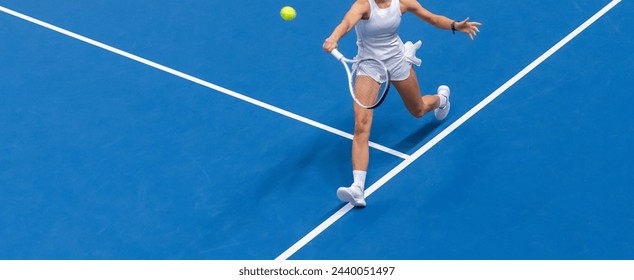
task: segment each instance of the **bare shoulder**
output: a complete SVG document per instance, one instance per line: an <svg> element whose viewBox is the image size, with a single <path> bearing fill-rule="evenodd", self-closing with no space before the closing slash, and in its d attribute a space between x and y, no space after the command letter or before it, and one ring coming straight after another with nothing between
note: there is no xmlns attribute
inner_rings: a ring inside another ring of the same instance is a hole
<svg viewBox="0 0 634 280"><path fill-rule="evenodd" d="M399 0L401 8L406 11L418 6L422 6L421 5L417 0Z"/></svg>
<svg viewBox="0 0 634 280"><path fill-rule="evenodd" d="M352 6L354 8L356 7L357 9L366 10L366 9L368 10L370 9L370 5L369 1L374 1L372 0L355 0Z"/></svg>
<svg viewBox="0 0 634 280"><path fill-rule="evenodd" d="M417 16L417 17L424 18L428 18L434 15L427 10L416 0L399 0L400 2L401 12L403 13L407 12L411 12Z"/></svg>
<svg viewBox="0 0 634 280"><path fill-rule="evenodd" d="M349 12L360 15L364 18L367 18L371 10L369 1L375 1L373 0L355 0L355 1L352 5Z"/></svg>

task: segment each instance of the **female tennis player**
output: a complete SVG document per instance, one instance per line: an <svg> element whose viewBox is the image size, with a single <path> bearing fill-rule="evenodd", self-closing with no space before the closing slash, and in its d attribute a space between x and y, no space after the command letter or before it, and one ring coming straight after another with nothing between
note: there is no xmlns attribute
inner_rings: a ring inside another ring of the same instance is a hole
<svg viewBox="0 0 634 280"><path fill-rule="evenodd" d="M446 117L450 109L449 95L450 97L450 88L442 84L437 90L437 94L421 96L419 85L413 66L420 66L420 60L415 57L415 51L421 44L403 43L397 32L403 13L410 12L422 20L438 28L466 33L473 40L479 31L478 27L482 23L470 22L468 17L461 21L455 21L444 16L434 14L427 10L416 0L356 0L344 17L342 21L325 41L322 48L329 53L338 47L338 41L354 27L356 31L358 51L355 59L372 58L380 60L386 65L390 74L391 83L399 93L406 108L414 117L419 118L429 112L434 111L435 116L439 121ZM352 152L353 183L348 187L339 187L336 195L343 201L348 202L357 207L365 207L364 191L366 174L369 162L369 140L373 114L372 110L366 109L353 102L355 119Z"/></svg>

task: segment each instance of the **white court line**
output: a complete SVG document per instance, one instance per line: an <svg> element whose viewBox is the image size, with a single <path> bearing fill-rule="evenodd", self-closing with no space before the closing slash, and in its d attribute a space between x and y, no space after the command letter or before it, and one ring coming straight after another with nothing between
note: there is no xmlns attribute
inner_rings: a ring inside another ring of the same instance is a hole
<svg viewBox="0 0 634 280"><path fill-rule="evenodd" d="M321 129L348 139L352 140L353 135L288 111L263 102L236 92L219 86L187 74L143 58L110 46L78 34L31 17L4 7L0 5L0 11L68 36L84 42L130 59L171 74L228 95L252 104L277 113L304 123ZM406 159L409 155L370 141L370 147L401 158Z"/></svg>
<svg viewBox="0 0 634 280"><path fill-rule="evenodd" d="M431 140L373 184L368 188L365 194L366 198L403 170L430 149L460 126L500 95L570 41L619 3L622 0L614 0L577 28L543 54L496 90ZM351 204L347 204L334 214L281 254L274 260L285 260L294 254L353 208Z"/></svg>

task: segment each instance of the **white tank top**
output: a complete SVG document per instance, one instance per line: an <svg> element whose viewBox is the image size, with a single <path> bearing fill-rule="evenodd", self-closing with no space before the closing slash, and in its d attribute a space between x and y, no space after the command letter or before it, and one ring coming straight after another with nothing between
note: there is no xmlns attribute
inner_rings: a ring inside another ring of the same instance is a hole
<svg viewBox="0 0 634 280"><path fill-rule="evenodd" d="M369 19L365 20L360 20L355 27L357 38L358 53L356 58L359 59L371 57L382 61L396 56L402 54L403 43L397 33L401 21L400 0L392 0L390 6L383 9L378 7L375 0L368 0L370 4L371 10Z"/></svg>

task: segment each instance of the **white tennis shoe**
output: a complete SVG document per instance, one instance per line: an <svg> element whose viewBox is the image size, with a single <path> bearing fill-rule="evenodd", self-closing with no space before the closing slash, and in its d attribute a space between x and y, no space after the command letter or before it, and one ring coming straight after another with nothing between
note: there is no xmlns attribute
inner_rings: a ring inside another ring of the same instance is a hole
<svg viewBox="0 0 634 280"><path fill-rule="evenodd" d="M337 194L338 198L342 201L351 203L354 207L365 207L366 203L364 199L364 191L358 186L354 185L350 187L341 187L337 189Z"/></svg>
<svg viewBox="0 0 634 280"><path fill-rule="evenodd" d="M449 87L445 85L441 85L437 90L437 94L446 98L446 104L438 108L434 110L434 114L437 120L444 120L448 114L450 110L450 100L449 102L450 91Z"/></svg>

